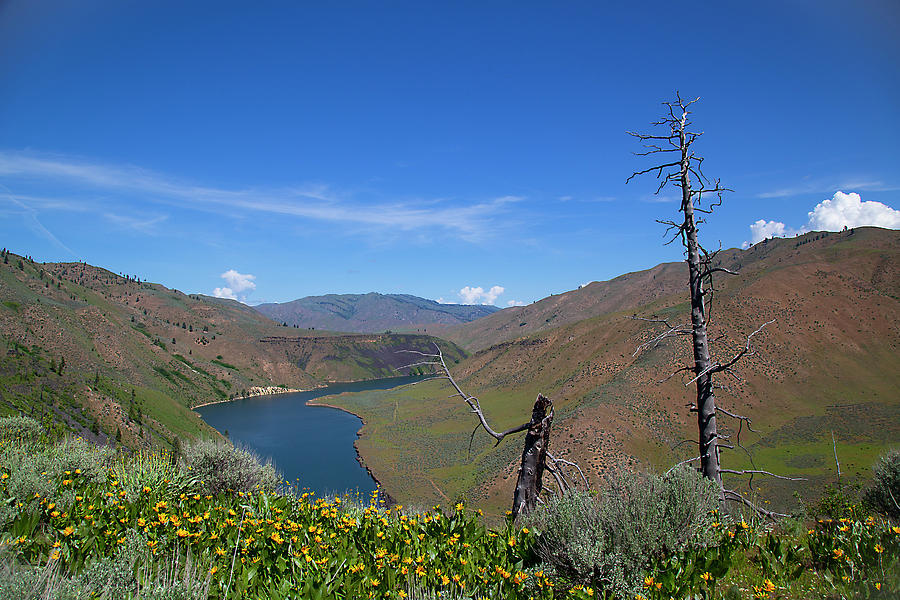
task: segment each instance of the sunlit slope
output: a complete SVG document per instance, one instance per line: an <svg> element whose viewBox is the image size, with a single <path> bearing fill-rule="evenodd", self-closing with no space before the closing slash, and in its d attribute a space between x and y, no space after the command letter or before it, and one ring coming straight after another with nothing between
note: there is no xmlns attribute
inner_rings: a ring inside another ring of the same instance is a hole
<svg viewBox="0 0 900 600"><path fill-rule="evenodd" d="M0 360L0 412L45 415L49 422L101 442L116 436L131 446L171 441L175 435L195 435L208 429L189 408L201 403L227 399L256 387L280 386L307 389L335 381L349 381L397 375L396 369L410 360L398 350L433 347L434 338L414 335L342 335L285 328L239 302L183 293L81 263L41 264L11 253L0 262L0 336L7 350ZM462 353L451 344L442 344L457 359Z"/></svg>
<svg viewBox="0 0 900 600"><path fill-rule="evenodd" d="M746 335L771 318L776 321L754 338L754 354L740 364L736 378L719 376L721 406L751 416L759 435L743 431L740 440L754 452L757 466L811 477L804 491L834 477L831 431L835 436L842 469L852 477L865 473L873 458L888 446L900 441L900 232L868 228L826 235L813 233L794 239L770 241L747 250L723 253L723 264L740 270L742 275L718 279L720 287L712 306L711 338L716 355L729 358L744 344ZM629 462L667 466L695 453L695 416L685 409L695 392L681 376L659 383L690 357L689 337L671 341L654 350L633 356L636 347L660 330L631 316L663 316L679 323L688 319L687 293L680 287L669 293L669 273L683 273L677 264L629 276L643 282L663 279L662 291L628 286L644 303L628 305L610 297L602 302L616 309L488 348L453 367L465 390L480 397L485 411L497 430L525 422L538 391L553 397L556 409L552 452L580 461L594 484L604 470ZM446 499L463 494L497 510L510 502L522 441L504 441L497 449L484 434L476 434L471 458L466 458L474 418L458 400L447 400L448 389L429 382L397 393L371 393L337 399L364 416L368 422L358 443L366 463L400 501ZM789 502L790 485L764 488L782 506ZM535 304L573 303L592 286L561 299L555 297ZM747 465L746 459L729 452L722 461L731 465ZM499 318L505 310L481 321Z"/></svg>

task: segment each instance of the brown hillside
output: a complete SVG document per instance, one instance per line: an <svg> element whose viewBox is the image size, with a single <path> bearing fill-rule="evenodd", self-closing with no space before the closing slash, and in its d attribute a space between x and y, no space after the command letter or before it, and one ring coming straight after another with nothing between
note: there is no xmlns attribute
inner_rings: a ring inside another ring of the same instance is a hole
<svg viewBox="0 0 900 600"><path fill-rule="evenodd" d="M163 286L113 274L107 270L82 263L37 263L10 253L0 263L0 339L8 350L0 359L0 414L33 413L99 442L119 433L124 443L134 446L170 441L174 435L195 435L208 429L190 408L199 404L246 394L251 388L277 386L308 389L335 381L353 381L397 375L396 369L409 361L398 349L430 349L436 338L413 335L339 335L284 327L238 302L182 293ZM457 358L461 355L459 349L441 342Z"/></svg>
<svg viewBox="0 0 900 600"><path fill-rule="evenodd" d="M742 432L741 441L753 451L757 466L809 476L809 490L834 477L830 434L834 431L843 468L852 476L864 476L877 453L900 440L900 232L867 228L841 233L813 233L794 239L771 240L744 251L722 252L723 265L740 269L741 275L722 279L712 309L711 333L714 354L727 359L741 347L747 334L769 319L776 321L754 339L755 353L739 365L738 378L719 377L721 406L751 416L759 435ZM498 430L525 421L538 391L553 397L556 408L553 448L559 454L580 461L595 484L606 469L631 461L666 467L695 453L695 417L685 409L695 393L679 376L659 383L691 356L687 340L673 340L656 349L633 357L636 347L659 331L656 327L631 317L660 315L678 322L687 322L687 296L682 267L673 263L543 300L511 317L503 311L464 327L501 337L525 318L545 322L552 313L567 324L492 345L459 364L454 370L468 393L476 394ZM365 460L391 493L406 501L422 494L435 498L463 494L498 509L508 504L521 445L507 440L495 450L485 436L477 437L471 461L466 456L472 417L459 406L446 406L444 389L433 385L384 397L392 408L389 422L374 404L354 403L368 421L359 444ZM766 484L765 491L783 506L791 501L788 487ZM422 438L409 451L391 441L410 429ZM727 465L747 465L747 459L730 452L723 460ZM570 311L579 316L598 307L606 311L587 319L572 318ZM421 458L426 447L440 459Z"/></svg>

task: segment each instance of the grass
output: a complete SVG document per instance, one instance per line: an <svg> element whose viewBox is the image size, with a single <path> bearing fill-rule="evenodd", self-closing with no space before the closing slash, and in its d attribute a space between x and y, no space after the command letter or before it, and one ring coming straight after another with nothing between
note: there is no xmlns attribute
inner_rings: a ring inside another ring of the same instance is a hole
<svg viewBox="0 0 900 600"><path fill-rule="evenodd" d="M480 598L511 599L614 598L614 593L603 578L588 583L540 558L541 540L572 518L571 511L550 509L561 524L552 527L541 518L528 527L506 520L493 529L484 525L480 512L462 502L413 512L387 506L374 495L369 504L296 493L288 487L276 493L261 483L216 492L205 485L189 449L179 459L165 453L116 454L73 440L54 444L34 427L0 422L0 504L6 509L0 521L0 593L9 598L274 598ZM867 597L887 599L900 592L900 528L876 517L853 514L811 522L787 521L774 530L739 515L730 519L702 509L691 518L670 514L677 524L687 521L700 523L701 544L692 532L651 552L629 550L630 571L627 598L784 599ZM638 521L615 518L619 530L634 535L617 553L651 535L671 536L659 510L633 512L627 485L618 505L600 492L596 506L618 506ZM250 473L262 467L240 460L217 470ZM208 457L232 450L216 444L199 453ZM678 493L675 508L686 502Z"/></svg>

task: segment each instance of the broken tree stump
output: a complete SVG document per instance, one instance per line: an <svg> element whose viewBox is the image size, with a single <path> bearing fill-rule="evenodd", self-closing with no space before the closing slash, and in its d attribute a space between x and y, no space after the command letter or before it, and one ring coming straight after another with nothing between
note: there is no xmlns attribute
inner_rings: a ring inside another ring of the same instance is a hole
<svg viewBox="0 0 900 600"><path fill-rule="evenodd" d="M545 463L550 441L550 430L553 417L553 410L552 401L539 393L535 402L530 423L526 435L519 473L514 495L512 514L514 519L520 515L529 513L536 505L538 497L542 490L542 479L545 468Z"/></svg>

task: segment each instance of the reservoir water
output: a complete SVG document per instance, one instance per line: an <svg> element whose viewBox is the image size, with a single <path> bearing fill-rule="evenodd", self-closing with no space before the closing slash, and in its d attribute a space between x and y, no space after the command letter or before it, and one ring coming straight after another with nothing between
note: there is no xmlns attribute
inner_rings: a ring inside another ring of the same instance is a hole
<svg viewBox="0 0 900 600"><path fill-rule="evenodd" d="M358 492L364 498L375 489L376 483L358 461L354 444L363 422L354 415L334 408L306 405L309 399L348 392L389 389L421 379L421 377L398 377L393 378L334 385L310 391L254 397L200 407L196 409L205 421L220 432L227 432L231 441L254 450L262 459L271 459L286 480L315 492L317 496Z"/></svg>

